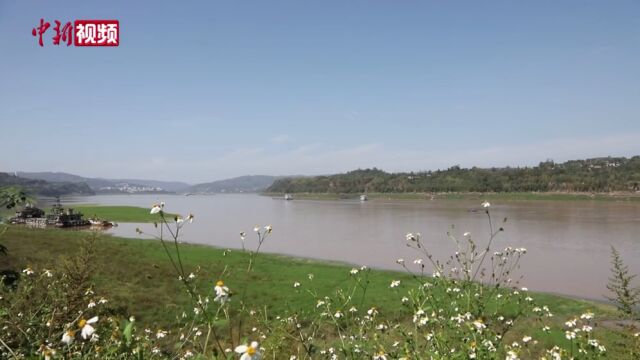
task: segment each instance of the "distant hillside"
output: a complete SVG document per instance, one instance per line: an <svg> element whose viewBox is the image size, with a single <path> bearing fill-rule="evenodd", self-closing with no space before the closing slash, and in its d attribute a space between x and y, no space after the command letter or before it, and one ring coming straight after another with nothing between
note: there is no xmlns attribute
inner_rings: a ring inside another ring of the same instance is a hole
<svg viewBox="0 0 640 360"><path fill-rule="evenodd" d="M175 181L162 181L158 180L138 179L109 179L109 181L120 183L127 183L138 184L146 186L162 188L163 190L171 192L182 192L187 190L191 185L183 182Z"/></svg>
<svg viewBox="0 0 640 360"><path fill-rule="evenodd" d="M375 192L386 193L431 192L591 192L640 191L640 155L631 158L611 157L569 161L562 163L547 161L533 167L477 168L462 168L455 166L445 170L419 172L389 173L376 169L357 170L342 174L326 176L286 178L276 180L266 191L284 193L308 192L313 193L354 193Z"/></svg>
<svg viewBox="0 0 640 360"><path fill-rule="evenodd" d="M0 172L0 187L7 186L19 186L36 195L47 196L78 195L93 195L94 191L85 183L73 182L49 182L42 180L37 180L24 178Z"/></svg>
<svg viewBox="0 0 640 360"><path fill-rule="evenodd" d="M114 184L110 181L104 179L88 178L72 174L61 172L17 172L17 176L29 179L42 180L55 183L62 182L81 183L85 183L90 186L93 190L97 190L101 187L112 185Z"/></svg>
<svg viewBox="0 0 640 360"><path fill-rule="evenodd" d="M246 176L242 176L234 178L199 184L192 186L188 191L192 193L249 193L260 192L271 186L278 177L262 175L250 175Z"/></svg>
<svg viewBox="0 0 640 360"><path fill-rule="evenodd" d="M18 172L18 176L31 179L44 180L50 182L59 182L86 183L95 191L101 193L145 193L168 192L180 192L186 190L190 185L182 182L149 180L129 179L114 179L88 178L72 174L60 172Z"/></svg>

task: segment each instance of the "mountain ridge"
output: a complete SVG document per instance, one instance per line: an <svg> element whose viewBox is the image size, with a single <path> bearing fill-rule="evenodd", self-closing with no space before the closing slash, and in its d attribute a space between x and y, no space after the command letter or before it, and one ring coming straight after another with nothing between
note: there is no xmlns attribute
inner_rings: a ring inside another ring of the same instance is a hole
<svg viewBox="0 0 640 360"><path fill-rule="evenodd" d="M122 189L131 189L129 190L140 189L136 192L179 192L187 190L191 185L183 182L175 181L167 181L140 179L115 179L93 178L62 172L26 172L18 171L17 175L24 178L38 180L42 180L54 183L64 182L75 183L85 183L92 189L97 192L128 192Z"/></svg>
<svg viewBox="0 0 640 360"><path fill-rule="evenodd" d="M45 196L79 195L94 195L95 193L86 183L72 182L50 182L43 180L35 179L31 179L20 177L6 173L0 171L0 187L9 186L18 186L38 195Z"/></svg>

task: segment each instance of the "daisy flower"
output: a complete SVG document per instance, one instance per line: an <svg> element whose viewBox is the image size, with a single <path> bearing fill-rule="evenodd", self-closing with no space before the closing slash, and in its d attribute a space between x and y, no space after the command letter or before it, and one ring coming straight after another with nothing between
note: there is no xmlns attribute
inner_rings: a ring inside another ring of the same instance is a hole
<svg viewBox="0 0 640 360"><path fill-rule="evenodd" d="M96 329L90 324L95 324L98 320L97 316L94 317L88 320L82 319L78 322L80 329L82 338L86 340L87 339L91 337L94 333Z"/></svg>
<svg viewBox="0 0 640 360"><path fill-rule="evenodd" d="M236 347L235 350L236 353L241 354L240 360L259 360L261 357L258 347L258 342L254 341L247 345L241 345Z"/></svg>
<svg viewBox="0 0 640 360"><path fill-rule="evenodd" d="M62 337L61 342L65 344L66 345L70 345L74 340L75 335L75 331L71 330L66 330L68 331L65 331Z"/></svg>
<svg viewBox="0 0 640 360"><path fill-rule="evenodd" d="M154 204L151 209L150 212L150 214L156 214L161 212L163 207L162 206L158 204Z"/></svg>
<svg viewBox="0 0 640 360"><path fill-rule="evenodd" d="M226 303L229 299L229 295L230 295L228 287L224 285L224 281L220 280L216 282L214 289L215 293L216 291L216 296L213 300L222 304Z"/></svg>

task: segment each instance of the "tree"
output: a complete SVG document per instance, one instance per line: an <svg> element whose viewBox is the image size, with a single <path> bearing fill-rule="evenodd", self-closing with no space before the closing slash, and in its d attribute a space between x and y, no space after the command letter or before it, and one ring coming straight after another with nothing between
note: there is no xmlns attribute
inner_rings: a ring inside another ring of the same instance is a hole
<svg viewBox="0 0 640 360"><path fill-rule="evenodd" d="M0 188L0 206L5 207L9 209L13 208L28 201L29 197L25 191L18 187L14 187L10 187Z"/></svg>
<svg viewBox="0 0 640 360"><path fill-rule="evenodd" d="M0 188L0 207L5 207L6 209L10 209L15 207L28 201L29 197L21 188L15 187L6 187L4 188ZM4 245L0 244L0 254L7 254L7 249ZM7 229L5 225L5 227L0 229L0 236L2 236Z"/></svg>
<svg viewBox="0 0 640 360"><path fill-rule="evenodd" d="M640 288L633 288L631 284L636 275L634 274L629 274L628 266L625 265L618 251L611 245L612 269L612 276L609 280L607 287L614 295L613 297L606 297L610 300L615 303L619 311L625 315L630 317L634 315L636 311L636 308L640 302Z"/></svg>

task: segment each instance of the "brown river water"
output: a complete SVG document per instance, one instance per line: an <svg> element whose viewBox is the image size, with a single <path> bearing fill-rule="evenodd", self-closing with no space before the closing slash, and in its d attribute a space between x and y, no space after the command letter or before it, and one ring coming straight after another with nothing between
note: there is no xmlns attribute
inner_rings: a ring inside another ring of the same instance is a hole
<svg viewBox="0 0 640 360"><path fill-rule="evenodd" d="M149 208L154 203L165 200L167 212L195 215L195 221L184 228L181 240L185 242L205 244L226 248L240 248L239 231L247 231L247 247L256 246L252 230L256 224L273 226L273 234L263 245L263 251L344 262L384 269L402 270L395 260L403 257L409 267L414 267L413 260L421 256L405 246L405 233L420 232L425 243L435 256L444 260L456 250L446 234L451 225L455 226L454 233L461 237L464 232L471 232L474 239L482 245L488 240L489 226L486 214L469 210L480 208L477 201L455 200L412 201L378 200L363 202L355 200L299 200L287 201L251 194L231 194L208 196L152 195L122 195L75 197L64 201L111 205L131 205ZM523 275L522 285L534 290L600 300L607 294L606 284L610 273L610 245L617 247L633 273L640 273L640 202L588 201L497 201L490 208L494 224L505 229L494 242L493 250L497 251L509 246L527 248L527 253L521 261L519 275ZM121 224L108 232L121 237L140 238L134 230L138 225L146 232L155 233L152 224ZM509 218L503 225L503 217Z"/></svg>

